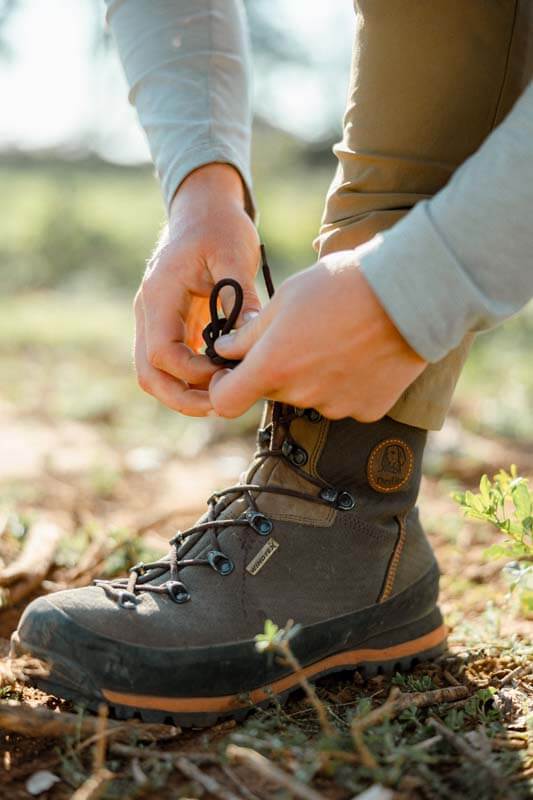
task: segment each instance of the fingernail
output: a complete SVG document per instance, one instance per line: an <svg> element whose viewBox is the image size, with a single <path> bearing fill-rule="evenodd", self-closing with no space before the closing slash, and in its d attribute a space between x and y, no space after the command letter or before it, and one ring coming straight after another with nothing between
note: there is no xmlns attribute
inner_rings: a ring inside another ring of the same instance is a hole
<svg viewBox="0 0 533 800"><path fill-rule="evenodd" d="M218 417L218 416L217 412L213 409L214 410L210 410L207 414L208 417Z"/></svg>
<svg viewBox="0 0 533 800"><path fill-rule="evenodd" d="M231 341L236 332L232 331L229 333L221 336L216 340L215 345L216 351L221 345L223 349L227 345L231 345Z"/></svg>
<svg viewBox="0 0 533 800"><path fill-rule="evenodd" d="M249 322L258 316L259 312L255 310L249 310L243 314L243 318L244 322Z"/></svg>

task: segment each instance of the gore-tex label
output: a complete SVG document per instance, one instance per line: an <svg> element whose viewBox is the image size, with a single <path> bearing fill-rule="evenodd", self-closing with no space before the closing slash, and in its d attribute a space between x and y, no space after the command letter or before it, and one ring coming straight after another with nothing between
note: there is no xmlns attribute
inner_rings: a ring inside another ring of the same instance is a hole
<svg viewBox="0 0 533 800"><path fill-rule="evenodd" d="M246 571L252 575L256 575L271 557L279 547L279 543L271 536L264 545L246 567Z"/></svg>

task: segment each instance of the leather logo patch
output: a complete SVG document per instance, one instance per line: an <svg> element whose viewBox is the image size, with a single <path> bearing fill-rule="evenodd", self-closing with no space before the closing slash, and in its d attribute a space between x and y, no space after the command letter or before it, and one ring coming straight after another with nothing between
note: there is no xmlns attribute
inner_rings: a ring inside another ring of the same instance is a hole
<svg viewBox="0 0 533 800"><path fill-rule="evenodd" d="M369 483L374 490L384 493L399 491L408 483L414 468L414 455L412 450L406 442L398 439L387 439L375 446L371 452L367 465L367 475Z"/></svg>
<svg viewBox="0 0 533 800"><path fill-rule="evenodd" d="M256 575L276 551L279 547L279 543L272 537L270 537L265 544L259 551L249 564L246 566L246 570L249 574Z"/></svg>

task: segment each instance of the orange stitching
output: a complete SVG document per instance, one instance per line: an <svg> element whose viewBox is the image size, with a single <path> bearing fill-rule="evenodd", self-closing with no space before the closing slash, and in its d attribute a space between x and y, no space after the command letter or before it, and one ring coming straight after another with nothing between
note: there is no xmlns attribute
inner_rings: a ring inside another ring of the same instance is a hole
<svg viewBox="0 0 533 800"><path fill-rule="evenodd" d="M370 486L377 491L384 493L389 493L397 491L408 482L412 475L414 464L414 456L412 450L406 442L398 439L387 439L376 445L370 455L367 467L367 476ZM377 482L372 471L374 468L377 457L384 447L393 444L401 445L406 450L408 459L408 468L407 473L401 482L392 487L384 487Z"/></svg>
<svg viewBox="0 0 533 800"><path fill-rule="evenodd" d="M406 530L405 517L396 517L399 527L399 533L389 564L383 589L377 601L382 602L391 595L398 568L406 537Z"/></svg>

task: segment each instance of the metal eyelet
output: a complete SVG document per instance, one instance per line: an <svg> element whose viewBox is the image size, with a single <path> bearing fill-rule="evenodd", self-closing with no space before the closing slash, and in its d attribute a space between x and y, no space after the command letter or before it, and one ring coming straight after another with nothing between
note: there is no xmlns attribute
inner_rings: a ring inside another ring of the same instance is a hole
<svg viewBox="0 0 533 800"><path fill-rule="evenodd" d="M337 508L346 511L352 510L355 506L355 498L347 491L341 491L338 495L336 503Z"/></svg>
<svg viewBox="0 0 533 800"><path fill-rule="evenodd" d="M283 456L287 458L293 465L300 467L305 465L308 459L308 455L306 451L288 439L285 439L281 449Z"/></svg>
<svg viewBox="0 0 533 800"><path fill-rule="evenodd" d="M123 590L118 593L117 601L119 606L122 608L131 610L135 608L142 600L129 591Z"/></svg>
<svg viewBox="0 0 533 800"><path fill-rule="evenodd" d="M297 407L294 407L294 415L297 417L302 417L305 415L306 411L305 409Z"/></svg>
<svg viewBox="0 0 533 800"><path fill-rule="evenodd" d="M306 415L310 422L314 423L318 423L322 420L322 416L316 409L310 408L305 411Z"/></svg>
<svg viewBox="0 0 533 800"><path fill-rule="evenodd" d="M249 511L246 515L247 520L252 528L258 533L263 536L266 536L270 534L273 528L273 523L268 517L260 512L254 511Z"/></svg>
<svg viewBox="0 0 533 800"><path fill-rule="evenodd" d="M291 453L289 459L294 465L299 467L303 466L307 463L308 457L307 452L303 448L295 447Z"/></svg>
<svg viewBox="0 0 533 800"><path fill-rule="evenodd" d="M338 496L338 491L333 487L324 487L320 492L320 498L328 503L335 504L337 500Z"/></svg>
<svg viewBox="0 0 533 800"><path fill-rule="evenodd" d="M211 567L221 575L225 576L230 574L234 569L234 564L225 554L217 550L212 550L207 553L207 559Z"/></svg>
<svg viewBox="0 0 533 800"><path fill-rule="evenodd" d="M190 600L191 598L190 594L183 583L179 581L167 581L165 585L166 590L173 602L178 604L182 604Z"/></svg>
<svg viewBox="0 0 533 800"><path fill-rule="evenodd" d="M264 428L260 428L258 431L258 443L261 445L266 445L270 444L271 436L271 432L268 427Z"/></svg>
<svg viewBox="0 0 533 800"><path fill-rule="evenodd" d="M288 439L285 439L282 444L281 450L283 455L284 456L288 458L291 454L293 450L294 446L292 442Z"/></svg>

